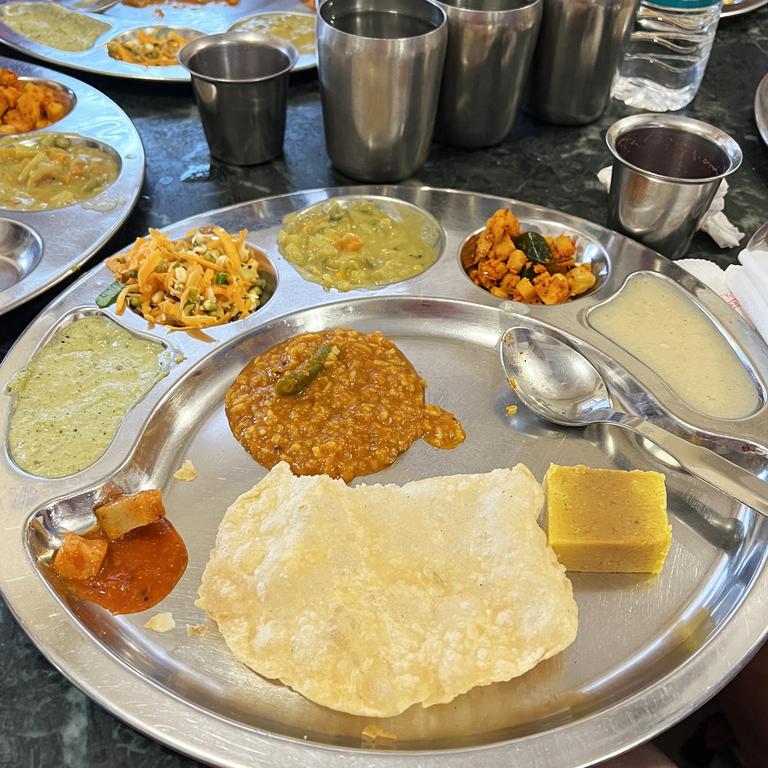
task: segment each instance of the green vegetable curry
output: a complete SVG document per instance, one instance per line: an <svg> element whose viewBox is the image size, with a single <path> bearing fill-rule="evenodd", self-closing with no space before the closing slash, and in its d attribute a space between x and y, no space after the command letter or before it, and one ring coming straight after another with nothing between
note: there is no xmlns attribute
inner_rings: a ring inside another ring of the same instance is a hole
<svg viewBox="0 0 768 768"><path fill-rule="evenodd" d="M360 288L372 288L408 279L420 274L437 260L441 240L438 225L424 213L406 206L398 206L392 217L378 201L364 199L357 201L335 201L286 216L278 240L280 251L306 279L320 284L326 289L334 288L344 291Z"/></svg>

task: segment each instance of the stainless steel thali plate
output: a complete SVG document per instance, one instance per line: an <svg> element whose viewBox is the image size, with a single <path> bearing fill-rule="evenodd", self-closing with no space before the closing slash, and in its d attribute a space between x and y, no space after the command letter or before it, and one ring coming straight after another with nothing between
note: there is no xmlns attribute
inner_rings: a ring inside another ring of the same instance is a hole
<svg viewBox="0 0 768 768"><path fill-rule="evenodd" d="M721 16L726 17L734 16L744 14L762 7L768 3L768 0L724 0L722 9Z"/></svg>
<svg viewBox="0 0 768 768"><path fill-rule="evenodd" d="M251 317L195 336L149 327L138 315L105 313L135 333L152 333L185 357L126 418L106 454L91 467L69 478L45 481L15 469L5 443L0 464L0 513L6 535L0 538L0 587L17 620L50 660L80 688L126 722L166 744L215 766L257 766L511 766L546 768L586 766L640 743L687 714L729 680L757 647L768 628L767 521L678 470L666 457L612 427L566 430L542 423L521 407L513 417L505 408L516 401L499 368L497 343L507 326L523 323L545 324L579 345L610 378L615 396L630 410L639 385L650 390L659 407L645 414L688 436L709 443L756 472L765 473L768 457L754 447L768 432L768 350L753 330L696 279L647 248L591 223L536 206L495 197L419 187L370 187L304 192L239 205L194 217L169 229L174 235L207 223L251 231L248 241L266 252L274 269L275 295ZM319 707L289 689L248 671L235 660L211 622L203 636L188 636L184 626L206 622L193 600L225 507L266 474L232 438L223 409L224 394L242 367L257 353L297 333L339 326L384 333L397 343L427 383L427 399L456 413L467 433L467 441L451 452L416 443L390 467L363 481L400 483L427 476L485 471L523 461L540 480L549 463L660 470L666 473L674 544L659 578L612 574L570 574L580 614L579 634L573 646L516 680L474 690L446 705L413 709L387 720L350 716ZM640 270L659 271L679 283L725 331L759 382L762 407L749 418L726 423L697 415L652 374L586 326L586 310L618 291L628 275ZM64 528L74 528L89 514L96 494L110 480L129 490L162 488L169 517L186 541L191 563L173 593L149 613L115 617L88 603L69 602L47 582L38 563ZM329 292L302 279L277 251L276 238L283 215L334 195L392 195L432 213L445 231L445 247L439 261L416 278L375 291ZM525 306L499 300L470 283L457 260L461 244L495 209L511 206L526 229L572 233L601 276L594 293L559 307ZM101 264L54 301L32 324L0 366L1 389L63 320L77 312L97 312L92 300L112 279ZM388 749L362 748L361 731L372 723L398 736ZM171 610L177 629L161 635L142 628L149 615ZM197 466L198 478L190 484L173 480L173 473L187 457ZM0 402L0 434L7 435L12 401L5 395Z"/></svg>
<svg viewBox="0 0 768 768"><path fill-rule="evenodd" d="M113 76L135 79L170 82L189 82L189 73L180 65L157 67L137 65L112 58L107 51L108 42L129 32L149 27L194 30L202 34L225 32L238 21L262 12L286 11L312 13L300 0L240 0L234 5L223 2L196 4L173 0L139 7L128 6L120 2L100 14L84 14L110 25L96 40L92 47L83 51L66 51L41 44L19 34L2 21L3 7L23 0L0 0L0 40L11 47L44 61L78 70ZM316 66L316 55L302 55L293 71L309 69ZM67 7L77 11L72 2L67 2ZM29 0L36 2L51 2L54 0Z"/></svg>
<svg viewBox="0 0 768 768"><path fill-rule="evenodd" d="M75 133L104 144L114 150L120 157L121 169L117 179L107 190L91 200L56 209L41 211L0 210L0 315L42 292L79 268L115 233L135 205L143 182L145 159L143 147L138 133L127 115L111 100L94 88L75 79L36 65L0 57L0 67L12 69L21 77L49 80L68 90L73 100L71 112L48 128L16 135L19 140L49 132ZM21 242L22 232L31 234L31 241Z"/></svg>
<svg viewBox="0 0 768 768"><path fill-rule="evenodd" d="M768 146L768 73L761 80L756 90L754 101L754 107L755 121L760 135L764 143Z"/></svg>

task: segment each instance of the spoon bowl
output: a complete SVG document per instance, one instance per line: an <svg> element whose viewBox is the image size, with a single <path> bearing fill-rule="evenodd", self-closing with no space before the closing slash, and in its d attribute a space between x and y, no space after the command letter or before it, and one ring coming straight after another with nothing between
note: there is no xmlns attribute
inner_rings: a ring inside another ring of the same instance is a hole
<svg viewBox="0 0 768 768"><path fill-rule="evenodd" d="M533 328L519 326L508 329L502 337L500 352L502 365L509 380L519 397L531 411L554 423L570 426L585 426L600 420L611 407L608 389L601 375L583 355L547 332Z"/></svg>
<svg viewBox="0 0 768 768"><path fill-rule="evenodd" d="M520 399L533 413L553 423L569 426L585 426L595 423L611 423L629 430L645 438L675 459L681 468L756 511L768 516L768 484L738 465L701 446L695 445L643 418L616 410L612 406L608 388L601 374L580 352L545 330L523 326L509 328L502 336L500 348L501 362L510 383Z"/></svg>

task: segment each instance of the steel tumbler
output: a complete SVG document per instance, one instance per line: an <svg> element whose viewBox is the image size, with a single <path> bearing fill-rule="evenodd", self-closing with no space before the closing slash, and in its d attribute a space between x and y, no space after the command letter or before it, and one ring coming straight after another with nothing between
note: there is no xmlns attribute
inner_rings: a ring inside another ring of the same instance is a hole
<svg viewBox="0 0 768 768"><path fill-rule="evenodd" d="M443 10L428 0L326 0L319 6L317 36L318 68L327 151L334 166L343 173L355 179L374 182L398 181L411 175L421 167L427 158L433 131L447 38L446 18Z"/></svg>
<svg viewBox="0 0 768 768"><path fill-rule="evenodd" d="M544 0L541 28L533 58L524 107L525 111L537 118L554 124L579 125L594 121L603 113L609 101L612 82L620 64L639 0Z"/></svg>
<svg viewBox="0 0 768 768"><path fill-rule="evenodd" d="M484 147L499 143L509 134L517 116L539 29L543 0L437 0L448 16L448 43L437 116L436 136L442 142L462 147Z"/></svg>
<svg viewBox="0 0 768 768"><path fill-rule="evenodd" d="M613 124L605 137L614 158L609 200L608 226L639 241L670 258L677 258L684 255L723 178L735 171L741 163L742 153L737 143L727 134L711 125L680 115L639 114L624 118Z"/></svg>
<svg viewBox="0 0 768 768"><path fill-rule="evenodd" d="M276 38L253 32L230 32L200 37L186 44L179 53L180 63L189 71L205 134L212 156L225 162L237 165L259 164L273 159L282 153L285 128L289 74L298 59L298 52L294 46Z"/></svg>

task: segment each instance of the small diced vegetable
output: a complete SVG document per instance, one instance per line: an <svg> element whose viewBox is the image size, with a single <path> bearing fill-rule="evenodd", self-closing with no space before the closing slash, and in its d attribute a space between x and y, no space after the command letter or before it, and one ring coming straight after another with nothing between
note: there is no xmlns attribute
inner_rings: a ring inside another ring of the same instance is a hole
<svg viewBox="0 0 768 768"><path fill-rule="evenodd" d="M559 235L553 239L552 247L554 259L561 260L568 259L574 257L576 252L576 244L572 237L565 235Z"/></svg>
<svg viewBox="0 0 768 768"><path fill-rule="evenodd" d="M596 282L596 277L588 264L580 264L567 272L567 278L571 295L576 296L586 292L592 288Z"/></svg>
<svg viewBox="0 0 768 768"><path fill-rule="evenodd" d="M526 302L531 302L537 299L537 295L536 290L531 282L528 278L522 278L516 286L517 290Z"/></svg>
<svg viewBox="0 0 768 768"><path fill-rule="evenodd" d="M547 305L552 305L565 302L570 297L570 288L567 278L563 275L558 273L551 275L544 273L534 280L534 285L537 294L543 303Z"/></svg>
<svg viewBox="0 0 768 768"><path fill-rule="evenodd" d="M66 579L82 579L94 576L99 572L108 548L108 543L104 538L87 539L72 533L67 533L61 546L57 551L53 560L53 569Z"/></svg>
<svg viewBox="0 0 768 768"><path fill-rule="evenodd" d="M114 540L134 529L151 523L165 515L160 490L147 490L110 501L94 510L99 525L110 540Z"/></svg>
<svg viewBox="0 0 768 768"><path fill-rule="evenodd" d="M526 256L524 252L516 248L509 257L507 264L510 271L520 273L524 267L526 262Z"/></svg>

